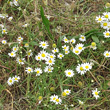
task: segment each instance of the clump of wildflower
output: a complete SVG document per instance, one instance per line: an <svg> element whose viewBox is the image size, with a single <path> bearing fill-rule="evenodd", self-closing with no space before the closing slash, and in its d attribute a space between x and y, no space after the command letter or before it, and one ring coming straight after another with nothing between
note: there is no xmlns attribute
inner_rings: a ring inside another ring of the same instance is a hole
<svg viewBox="0 0 110 110"><path fill-rule="evenodd" d="M33 55L32 50L30 50L26 52L26 56L31 57Z"/></svg>
<svg viewBox="0 0 110 110"><path fill-rule="evenodd" d="M13 17L12 16L8 18L8 21L12 21Z"/></svg>
<svg viewBox="0 0 110 110"><path fill-rule="evenodd" d="M61 53L60 53L56 56L60 59L61 59L65 56Z"/></svg>
<svg viewBox="0 0 110 110"><path fill-rule="evenodd" d="M7 82L9 86L13 85L15 81L16 82L19 82L20 78L19 76L15 75L15 76L11 78L12 77L9 77Z"/></svg>
<svg viewBox="0 0 110 110"><path fill-rule="evenodd" d="M70 38L70 43L75 44L76 42L76 41L73 37L71 40Z"/></svg>
<svg viewBox="0 0 110 110"><path fill-rule="evenodd" d="M59 98L58 97L58 96L54 94L54 96L53 94L50 98L50 101L55 103L56 104L61 104L62 102L63 101Z"/></svg>
<svg viewBox="0 0 110 110"><path fill-rule="evenodd" d="M93 96L96 98L96 101L99 97L99 92L101 92L97 90L97 87L94 91L93 89L92 92Z"/></svg>
<svg viewBox="0 0 110 110"><path fill-rule="evenodd" d="M23 37L19 36L17 39L17 40L20 44L23 40Z"/></svg>
<svg viewBox="0 0 110 110"><path fill-rule="evenodd" d="M67 89L66 89L62 92L62 96L64 97L70 94L71 92L71 90Z"/></svg>
<svg viewBox="0 0 110 110"><path fill-rule="evenodd" d="M69 41L66 36L65 38L64 36L63 40L65 43L69 43Z"/></svg>
<svg viewBox="0 0 110 110"><path fill-rule="evenodd" d="M79 74L83 75L84 74L91 69L92 69L92 64L87 62L87 63L78 64L77 68L76 66L76 70Z"/></svg>

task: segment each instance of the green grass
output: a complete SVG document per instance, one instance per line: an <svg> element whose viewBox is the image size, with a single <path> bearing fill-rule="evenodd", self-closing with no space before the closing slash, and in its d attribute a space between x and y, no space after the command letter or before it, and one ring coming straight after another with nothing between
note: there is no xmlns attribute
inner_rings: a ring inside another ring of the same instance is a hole
<svg viewBox="0 0 110 110"><path fill-rule="evenodd" d="M21 10L18 10L16 6L11 7L8 2L11 0L3 0L0 7L1 11L0 14L6 13L10 16L13 16L13 20L10 22L6 19L0 19L0 24L5 24L8 34L2 34L2 28L0 33L0 41L2 41L1 39L6 39L8 43L4 45L0 43L0 101L0 110L6 110L10 109L15 110L66 110L65 105L71 110L102 110L110 110L109 100L110 94L110 67L109 58L104 58L103 54L106 50L110 51L110 38L105 39L103 35L104 30L95 22L95 17L101 14L106 11L110 11L109 9L105 9L105 4L110 1L104 0L99 0L99 2L95 0L78 0L72 4L68 1L69 6L65 6L65 1L55 0L48 0L48 5L45 5L43 1L47 0L41 0L36 1L32 0L19 0ZM53 48L52 45L55 43L60 52L64 54L62 47L65 43L62 40L65 35L68 39L75 38L76 40L76 44L71 45L70 43L66 44L70 47L82 42L79 41L79 35L85 35L87 40L83 44L87 49L83 50L80 56L75 55L71 50L67 56L66 54L62 60L57 58L55 60L55 65L53 65L54 71L50 73L43 72L40 76L36 76L36 73L27 74L25 70L28 67L34 68L40 67L43 71L46 65L44 61L39 62L35 60L35 56L43 49L39 47L39 41L48 41L49 47L45 50L50 53ZM93 61L94 64L91 70L87 72L83 75L78 74L76 70L77 65L85 62L89 62ZM11 86L10 87L7 83L8 78L16 75L20 76L20 80ZM57 105L50 101L50 97L54 94L58 95L62 99L62 103ZM14 58L9 57L8 53L11 53L12 48L18 44L19 49L16 53L16 57ZM72 77L66 77L64 71L67 69L72 69L75 75ZM96 100L93 96L91 91L98 88L100 98ZM18 64L16 60L17 56L24 58L26 61L24 65ZM61 95L64 89L71 89L71 94L64 97ZM87 46L91 46L91 42L96 42L97 50L93 50ZM20 45L16 40L19 36L23 36L23 41ZM33 54L30 58L26 56L26 52L31 49ZM59 28L56 26L61 26L61 33L55 30ZM39 105L39 96L43 96L43 99ZM21 27L26 23L30 25L26 28ZM78 99L84 102L83 106L79 104ZM29 48L24 47L25 43L29 43ZM50 20L47 19L45 15L49 15L51 16ZM71 104L75 105L72 108ZM52 92L52 86L54 89Z"/></svg>

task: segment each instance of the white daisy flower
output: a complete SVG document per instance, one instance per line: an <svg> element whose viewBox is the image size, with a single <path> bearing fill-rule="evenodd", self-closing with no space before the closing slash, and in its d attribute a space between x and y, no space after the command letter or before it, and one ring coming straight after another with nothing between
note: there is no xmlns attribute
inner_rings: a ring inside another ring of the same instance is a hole
<svg viewBox="0 0 110 110"><path fill-rule="evenodd" d="M101 23L101 27L104 29L108 29L108 21L104 21Z"/></svg>
<svg viewBox="0 0 110 110"><path fill-rule="evenodd" d="M69 50L69 46L64 45L63 47L62 45L63 50Z"/></svg>
<svg viewBox="0 0 110 110"><path fill-rule="evenodd" d="M49 55L48 53L48 58L51 59L55 59L56 56L54 54L50 53Z"/></svg>
<svg viewBox="0 0 110 110"><path fill-rule="evenodd" d="M15 57L16 56L15 52L11 51L13 52L7 54L11 57Z"/></svg>
<svg viewBox="0 0 110 110"><path fill-rule="evenodd" d="M48 53L47 52L43 50L44 51L40 51L40 54L38 55L40 55L42 60L46 60L48 55Z"/></svg>
<svg viewBox="0 0 110 110"><path fill-rule="evenodd" d="M10 1L9 4L11 6L13 6L13 2Z"/></svg>
<svg viewBox="0 0 110 110"><path fill-rule="evenodd" d="M51 65L55 64L55 60L53 59L46 59L46 62L44 62L50 66L53 66Z"/></svg>
<svg viewBox="0 0 110 110"><path fill-rule="evenodd" d="M39 47L43 47L41 48L46 49L49 45L48 46L48 42L44 41L41 41L39 44Z"/></svg>
<svg viewBox="0 0 110 110"><path fill-rule="evenodd" d="M53 71L54 68L50 66L46 66L44 69L44 73L45 72L49 73Z"/></svg>
<svg viewBox="0 0 110 110"><path fill-rule="evenodd" d="M7 33L6 29L2 29L2 34L7 34Z"/></svg>
<svg viewBox="0 0 110 110"><path fill-rule="evenodd" d="M12 48L13 52L17 52L18 50L18 46L17 48L16 46Z"/></svg>
<svg viewBox="0 0 110 110"><path fill-rule="evenodd" d="M73 38L69 41L73 44L77 43L75 42L77 41Z"/></svg>
<svg viewBox="0 0 110 110"><path fill-rule="evenodd" d="M56 56L60 59L61 59L65 56L61 53L60 53Z"/></svg>
<svg viewBox="0 0 110 110"><path fill-rule="evenodd" d="M13 17L12 16L8 18L8 21L12 21Z"/></svg>
<svg viewBox="0 0 110 110"><path fill-rule="evenodd" d="M29 44L27 43L25 43L24 47L29 47Z"/></svg>
<svg viewBox="0 0 110 110"><path fill-rule="evenodd" d="M9 77L7 82L9 86L13 85L14 83L14 82L13 78Z"/></svg>
<svg viewBox="0 0 110 110"><path fill-rule="evenodd" d="M65 37L64 36L63 40L65 43L69 43L69 40Z"/></svg>
<svg viewBox="0 0 110 110"><path fill-rule="evenodd" d="M56 102L56 99L58 99L58 96L54 94L54 95L51 96L50 99L51 102Z"/></svg>
<svg viewBox="0 0 110 110"><path fill-rule="evenodd" d="M71 52L69 50L65 50L65 54L69 54Z"/></svg>
<svg viewBox="0 0 110 110"><path fill-rule="evenodd" d="M84 44L80 43L78 44L77 44L75 48L81 51L85 49L84 46Z"/></svg>
<svg viewBox="0 0 110 110"><path fill-rule="evenodd" d="M25 71L28 73L32 73L33 71L34 70L30 67L27 67Z"/></svg>
<svg viewBox="0 0 110 110"><path fill-rule="evenodd" d="M83 63L83 66L86 71L90 71L88 70L92 69L92 65L89 63Z"/></svg>
<svg viewBox="0 0 110 110"><path fill-rule="evenodd" d="M71 91L72 90L66 89L63 91L68 95L70 95Z"/></svg>
<svg viewBox="0 0 110 110"><path fill-rule="evenodd" d="M73 70L69 69L65 70L65 75L68 77L73 77L74 74Z"/></svg>
<svg viewBox="0 0 110 110"><path fill-rule="evenodd" d="M58 97L55 101L55 104L61 104L62 102L63 101L59 98Z"/></svg>
<svg viewBox="0 0 110 110"><path fill-rule="evenodd" d="M20 78L20 77L15 75L12 79L17 82L19 82Z"/></svg>
<svg viewBox="0 0 110 110"><path fill-rule="evenodd" d="M100 14L99 16L97 16L95 20L99 23L103 21L104 20L105 20L103 16L101 18Z"/></svg>
<svg viewBox="0 0 110 110"><path fill-rule="evenodd" d="M94 91L93 89L92 92L93 96L96 98L96 101L99 97L99 92L101 92L97 90L97 87Z"/></svg>
<svg viewBox="0 0 110 110"><path fill-rule="evenodd" d="M80 36L79 40L83 42L86 41L86 37L84 35L80 35Z"/></svg>
<svg viewBox="0 0 110 110"><path fill-rule="evenodd" d="M18 42L20 43L23 39L23 37L19 36L17 39Z"/></svg>
<svg viewBox="0 0 110 110"><path fill-rule="evenodd" d="M35 68L34 72L36 73L36 76L40 76L41 73L42 75L42 69L40 68Z"/></svg>
<svg viewBox="0 0 110 110"><path fill-rule="evenodd" d="M2 44L5 44L3 45L7 44L7 41L6 40L2 40Z"/></svg>
<svg viewBox="0 0 110 110"><path fill-rule="evenodd" d="M109 51L105 51L104 54L104 56L108 58L109 56L110 58L110 52Z"/></svg>
<svg viewBox="0 0 110 110"><path fill-rule="evenodd" d="M84 70L84 65L82 64L80 65L79 63L77 67L76 66L76 71L80 74L82 75L86 73L85 68Z"/></svg>
<svg viewBox="0 0 110 110"><path fill-rule="evenodd" d="M16 61L20 64L23 65L25 61L25 58L22 58L22 59L18 57L17 57Z"/></svg>
<svg viewBox="0 0 110 110"><path fill-rule="evenodd" d="M73 53L77 55L79 55L82 51L77 48L73 48Z"/></svg>
<svg viewBox="0 0 110 110"><path fill-rule="evenodd" d="M35 56L35 60L39 61L43 60L42 59L40 54L39 54Z"/></svg>
<svg viewBox="0 0 110 110"><path fill-rule="evenodd" d="M59 51L59 49L57 48L55 48L51 51L54 53L58 53Z"/></svg>
<svg viewBox="0 0 110 110"><path fill-rule="evenodd" d="M29 57L33 55L32 50L30 50L25 53L28 55L25 55Z"/></svg>
<svg viewBox="0 0 110 110"><path fill-rule="evenodd" d="M107 31L103 32L105 38L109 38L110 36L110 31Z"/></svg>
<svg viewBox="0 0 110 110"><path fill-rule="evenodd" d="M105 19L107 20L110 19L110 12L104 12L103 14Z"/></svg>

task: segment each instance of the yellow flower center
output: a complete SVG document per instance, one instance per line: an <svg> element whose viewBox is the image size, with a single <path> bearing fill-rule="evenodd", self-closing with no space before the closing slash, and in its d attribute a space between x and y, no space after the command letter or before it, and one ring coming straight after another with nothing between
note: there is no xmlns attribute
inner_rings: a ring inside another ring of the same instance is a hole
<svg viewBox="0 0 110 110"><path fill-rule="evenodd" d="M55 98L54 96L53 100L57 99Z"/></svg>
<svg viewBox="0 0 110 110"><path fill-rule="evenodd" d="M44 53L40 56L45 57L45 54Z"/></svg>
<svg viewBox="0 0 110 110"><path fill-rule="evenodd" d="M31 70L32 69L28 69L29 73Z"/></svg>
<svg viewBox="0 0 110 110"><path fill-rule="evenodd" d="M48 71L51 71L51 69L48 69Z"/></svg>
<svg viewBox="0 0 110 110"><path fill-rule="evenodd" d="M68 51L65 51L65 53L68 53Z"/></svg>
<svg viewBox="0 0 110 110"><path fill-rule="evenodd" d="M99 18L98 21L101 21L103 19Z"/></svg>
<svg viewBox="0 0 110 110"><path fill-rule="evenodd" d="M11 56L15 55L13 54L15 53L11 53Z"/></svg>
<svg viewBox="0 0 110 110"><path fill-rule="evenodd" d="M79 53L79 51L77 50L75 50L75 53Z"/></svg>
<svg viewBox="0 0 110 110"><path fill-rule="evenodd" d="M105 18L108 18L110 16L106 15L105 14Z"/></svg>
<svg viewBox="0 0 110 110"><path fill-rule="evenodd" d="M10 83L12 83L12 80L9 80Z"/></svg>
<svg viewBox="0 0 110 110"><path fill-rule="evenodd" d="M109 53L106 53L106 56L109 56Z"/></svg>
<svg viewBox="0 0 110 110"><path fill-rule="evenodd" d="M59 56L62 57L62 55Z"/></svg>
<svg viewBox="0 0 110 110"><path fill-rule="evenodd" d="M83 49L81 48L83 47L78 47L79 50Z"/></svg>
<svg viewBox="0 0 110 110"><path fill-rule="evenodd" d="M69 91L66 91L66 93L69 93Z"/></svg>
<svg viewBox="0 0 110 110"><path fill-rule="evenodd" d="M66 49L66 47L63 48Z"/></svg>
<svg viewBox="0 0 110 110"><path fill-rule="evenodd" d="M68 39L65 39L65 41L68 41Z"/></svg>
<svg viewBox="0 0 110 110"><path fill-rule="evenodd" d="M14 48L15 51L18 49Z"/></svg>
<svg viewBox="0 0 110 110"><path fill-rule="evenodd" d="M40 59L40 57L37 58Z"/></svg>
<svg viewBox="0 0 110 110"><path fill-rule="evenodd" d="M87 65L84 67L87 69L90 67Z"/></svg>
<svg viewBox="0 0 110 110"><path fill-rule="evenodd" d="M15 78L15 80L18 80L18 78Z"/></svg>
<svg viewBox="0 0 110 110"><path fill-rule="evenodd" d="M95 92L95 95L98 95L98 92Z"/></svg>
<svg viewBox="0 0 110 110"><path fill-rule="evenodd" d="M29 55L32 53L28 52L28 56Z"/></svg>
<svg viewBox="0 0 110 110"><path fill-rule="evenodd" d="M62 96L66 96L66 93L64 92L63 91Z"/></svg>
<svg viewBox="0 0 110 110"><path fill-rule="evenodd" d="M84 70L83 67L80 67L80 70L83 71Z"/></svg>
<svg viewBox="0 0 110 110"><path fill-rule="evenodd" d="M42 46L45 46L47 44L42 44Z"/></svg>
<svg viewBox="0 0 110 110"><path fill-rule="evenodd" d="M41 73L39 72L41 71L37 71L37 74Z"/></svg>
<svg viewBox="0 0 110 110"><path fill-rule="evenodd" d="M103 23L103 26L107 26L107 23Z"/></svg>
<svg viewBox="0 0 110 110"><path fill-rule="evenodd" d="M3 43L6 43L4 40Z"/></svg>
<svg viewBox="0 0 110 110"><path fill-rule="evenodd" d="M56 48L54 51L55 52L57 52Z"/></svg>
<svg viewBox="0 0 110 110"><path fill-rule="evenodd" d="M49 63L52 63L52 60L49 60Z"/></svg>
<svg viewBox="0 0 110 110"><path fill-rule="evenodd" d="M84 39L84 36L80 37L83 39Z"/></svg>
<svg viewBox="0 0 110 110"><path fill-rule="evenodd" d="M25 46L29 46L28 42L27 44L26 42Z"/></svg>
<svg viewBox="0 0 110 110"><path fill-rule="evenodd" d="M59 99L56 99L57 102L59 102Z"/></svg>
<svg viewBox="0 0 110 110"><path fill-rule="evenodd" d="M50 57L51 58L53 58L52 54Z"/></svg>
<svg viewBox="0 0 110 110"><path fill-rule="evenodd" d="M20 60L19 58L19 62L22 62L21 58Z"/></svg>
<svg viewBox="0 0 110 110"><path fill-rule="evenodd" d="M71 75L71 72L68 72L68 75Z"/></svg>
<svg viewBox="0 0 110 110"><path fill-rule="evenodd" d="M109 36L109 33L106 33L106 36Z"/></svg>
<svg viewBox="0 0 110 110"><path fill-rule="evenodd" d="M74 41L75 40L72 40L72 44Z"/></svg>
<svg viewBox="0 0 110 110"><path fill-rule="evenodd" d="M96 43L94 42L91 43L92 46L96 46Z"/></svg>
<svg viewBox="0 0 110 110"><path fill-rule="evenodd" d="M3 30L3 33L7 32L5 31L7 30Z"/></svg>

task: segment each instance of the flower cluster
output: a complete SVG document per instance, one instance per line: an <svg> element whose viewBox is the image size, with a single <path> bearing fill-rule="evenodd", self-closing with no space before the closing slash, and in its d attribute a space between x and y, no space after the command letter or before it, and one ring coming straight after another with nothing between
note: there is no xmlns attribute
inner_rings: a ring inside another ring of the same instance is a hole
<svg viewBox="0 0 110 110"><path fill-rule="evenodd" d="M9 77L7 82L9 86L13 85L15 83L13 82L18 82L20 79L20 77L15 75L15 76L11 78L12 77Z"/></svg>
<svg viewBox="0 0 110 110"><path fill-rule="evenodd" d="M61 104L62 102L62 101L58 96L54 94L54 96L53 94L50 98L50 101L55 103L56 104Z"/></svg>
<svg viewBox="0 0 110 110"><path fill-rule="evenodd" d="M92 65L91 64L87 62L87 63L78 64L77 68L76 66L76 70L79 74L83 75L84 74L91 69L92 69Z"/></svg>
<svg viewBox="0 0 110 110"><path fill-rule="evenodd" d="M104 12L102 16L100 15L96 17L96 20L99 24L100 22L101 27L107 31L103 32L104 37L106 38L110 38L110 30L109 32L110 28L110 12Z"/></svg>

